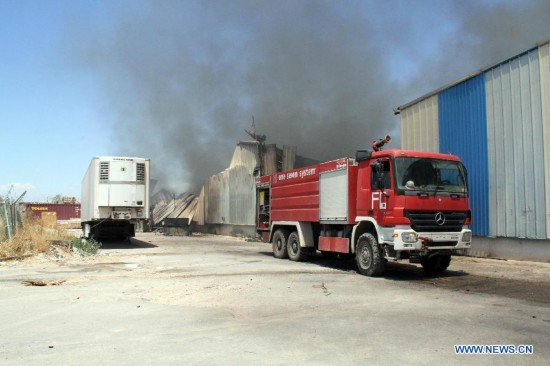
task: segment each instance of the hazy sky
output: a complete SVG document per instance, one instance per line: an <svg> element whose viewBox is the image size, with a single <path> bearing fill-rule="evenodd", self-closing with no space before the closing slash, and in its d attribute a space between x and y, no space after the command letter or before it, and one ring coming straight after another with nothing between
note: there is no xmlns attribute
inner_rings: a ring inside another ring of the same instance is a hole
<svg viewBox="0 0 550 366"><path fill-rule="evenodd" d="M150 157L154 177L176 192L197 191L205 178L226 168L237 141L249 138L242 130L250 127L252 115L258 131L267 135L269 143L297 145L299 154L324 161L348 155L388 133L395 138L394 148L399 146L399 120L392 109L478 69L499 62L550 38L550 1L477 1L383 1L259 0L195 1L131 0L121 1L79 0L0 0L0 104L1 142L0 195L5 195L13 184L12 196L28 191L25 201L44 201L58 194L80 197L80 183L92 156L115 155Z"/></svg>

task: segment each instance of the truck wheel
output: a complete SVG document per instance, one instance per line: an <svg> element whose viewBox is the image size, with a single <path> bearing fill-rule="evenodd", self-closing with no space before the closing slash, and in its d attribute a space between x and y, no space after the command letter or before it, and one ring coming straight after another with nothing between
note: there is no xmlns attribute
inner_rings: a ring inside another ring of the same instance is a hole
<svg viewBox="0 0 550 366"><path fill-rule="evenodd" d="M300 239L298 233L294 230L288 237L287 245L287 249L288 255L290 260L295 261L302 261L306 258L307 254L305 248L300 246Z"/></svg>
<svg viewBox="0 0 550 366"><path fill-rule="evenodd" d="M383 252L379 246L375 237L369 233L365 233L359 237L357 244L355 257L358 270L361 274L369 276L380 276L385 270L385 259L383 255Z"/></svg>
<svg viewBox="0 0 550 366"><path fill-rule="evenodd" d="M425 257L421 259L421 264L424 270L425 274L432 276L443 272L447 269L450 264L451 260L451 256L447 254L443 255L434 255L430 257Z"/></svg>
<svg viewBox="0 0 550 366"><path fill-rule="evenodd" d="M275 257L280 259L284 259L288 258L287 245L287 231L279 229L273 234L272 243L272 248L274 256Z"/></svg>

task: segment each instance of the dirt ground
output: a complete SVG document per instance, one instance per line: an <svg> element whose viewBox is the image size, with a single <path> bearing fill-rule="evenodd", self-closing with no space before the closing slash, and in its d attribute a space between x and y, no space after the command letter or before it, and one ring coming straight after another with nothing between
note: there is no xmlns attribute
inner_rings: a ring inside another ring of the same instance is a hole
<svg viewBox="0 0 550 366"><path fill-rule="evenodd" d="M529 301L550 304L550 263L480 258L454 255L449 269L444 273L435 277L426 276L419 264L413 264L403 261L389 263L383 278L398 282L414 283L423 286L447 289L457 291L488 294ZM95 256L82 257L67 252L61 248L57 248L47 255L42 254L18 260L0 261L0 267L16 267L23 268L37 265L75 267L90 265L97 268L133 270L132 264L125 263L133 256L162 255L178 255L178 251L166 253L167 247L158 247L149 243L171 243L174 237L166 237L149 233L143 233L139 240L133 239L131 244L115 242L104 243L101 253ZM263 255L271 256L269 243L251 242L241 238L195 234L194 237L201 240L215 240L219 242L238 243L248 249L243 252L233 246L223 249L228 254L246 253L250 250L256 249ZM328 259L316 254L308 257L308 262L319 266L342 273L358 274L353 260L336 258ZM194 276L194 268L177 268L171 269L159 268L158 270L148 269L145 274L142 269L139 275L174 276ZM113 262L113 258L120 258L120 262ZM148 253L153 247L156 252ZM131 253L126 249L132 248Z"/></svg>
<svg viewBox="0 0 550 366"><path fill-rule="evenodd" d="M426 277L418 264L390 263L386 274L378 279L358 275L353 260L328 259L316 254L303 263L274 259L269 244L228 237L200 235L172 238L145 232L129 243L104 243L98 255L87 257L72 255L59 248L46 255L0 262L0 333L9 335L0 344L0 364L48 365L75 364L158 365L204 364L245 365L365 365L409 364L420 365L460 365L471 362L481 365L545 365L550 355L550 264L465 257L454 257L449 270L437 277ZM453 347L458 344L491 344L534 345L535 353L528 355L456 355Z"/></svg>

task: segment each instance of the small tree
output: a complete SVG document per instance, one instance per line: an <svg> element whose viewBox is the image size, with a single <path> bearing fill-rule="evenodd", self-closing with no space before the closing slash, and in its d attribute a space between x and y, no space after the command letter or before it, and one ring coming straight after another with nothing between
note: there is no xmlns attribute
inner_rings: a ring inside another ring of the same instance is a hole
<svg viewBox="0 0 550 366"><path fill-rule="evenodd" d="M58 194L54 196L53 195L52 202L53 203L63 203L63 195L59 194Z"/></svg>

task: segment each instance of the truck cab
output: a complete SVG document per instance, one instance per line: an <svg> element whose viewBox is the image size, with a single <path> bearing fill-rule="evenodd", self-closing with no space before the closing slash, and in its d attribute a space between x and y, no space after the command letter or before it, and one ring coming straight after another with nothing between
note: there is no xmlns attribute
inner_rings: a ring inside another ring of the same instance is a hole
<svg viewBox="0 0 550 366"><path fill-rule="evenodd" d="M472 235L468 227L471 223L466 169L457 157L452 155L399 150L373 152L368 158L358 157L357 211L356 222L372 222L375 228L378 241L383 247L385 258L400 259L410 259L421 262L428 272L441 272L450 264L450 254L470 247Z"/></svg>

